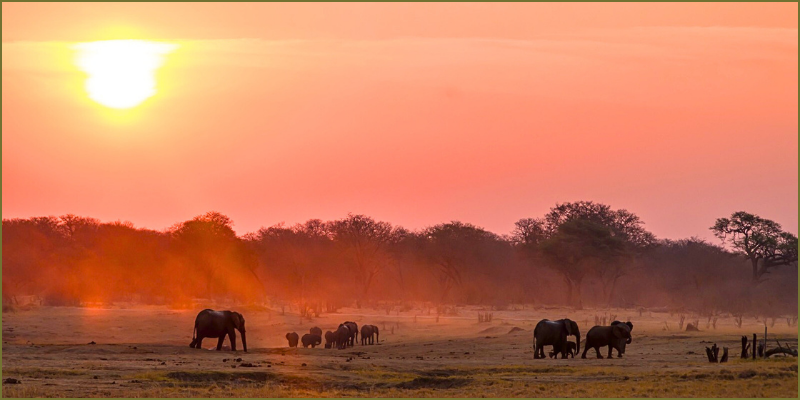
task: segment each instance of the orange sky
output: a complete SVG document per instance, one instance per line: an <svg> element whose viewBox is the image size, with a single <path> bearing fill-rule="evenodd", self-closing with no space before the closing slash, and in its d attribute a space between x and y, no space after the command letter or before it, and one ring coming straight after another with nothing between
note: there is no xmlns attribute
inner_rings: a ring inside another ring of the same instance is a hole
<svg viewBox="0 0 800 400"><path fill-rule="evenodd" d="M473 223L498 233L508 233L518 218L541 216L557 202L593 200L635 212L661 238L707 237L714 219L742 209L778 221L788 230L798 233L798 40L796 3L764 3L422 4L128 3L122 4L2 3L3 218L73 213L108 220L128 220L141 227L160 229L213 209L232 217L240 234L283 221L290 225L310 218L337 219L349 212L362 213L413 229L455 219ZM114 113L88 100L82 85L85 75L71 63L71 43L122 38L157 40L181 44L158 72L158 94L134 109Z"/></svg>

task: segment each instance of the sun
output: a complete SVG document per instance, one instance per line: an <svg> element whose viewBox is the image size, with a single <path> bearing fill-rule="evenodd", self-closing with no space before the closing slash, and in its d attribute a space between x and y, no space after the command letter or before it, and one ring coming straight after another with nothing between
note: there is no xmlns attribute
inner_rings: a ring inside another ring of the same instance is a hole
<svg viewBox="0 0 800 400"><path fill-rule="evenodd" d="M74 48L77 52L76 65L88 75L85 85L89 98L107 107L118 109L125 109L135 107L156 93L155 71L162 65L165 56L179 47L175 44L136 40L109 40L76 44Z"/></svg>

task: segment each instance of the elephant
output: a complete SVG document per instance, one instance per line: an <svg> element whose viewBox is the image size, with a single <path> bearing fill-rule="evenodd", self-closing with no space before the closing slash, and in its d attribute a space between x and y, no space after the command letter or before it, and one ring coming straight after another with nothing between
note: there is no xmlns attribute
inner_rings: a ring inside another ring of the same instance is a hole
<svg viewBox="0 0 800 400"><path fill-rule="evenodd" d="M229 338L232 351L236 351L236 330L240 331L244 353L247 352L246 337L245 320L240 313L228 310L224 311L216 311L209 309L205 309L198 313L195 322L192 341L190 347L199 349L202 348L202 340L207 337L210 338L218 338L217 351L221 350L226 334Z"/></svg>
<svg viewBox="0 0 800 400"><path fill-rule="evenodd" d="M347 321L342 324L347 326L350 331L349 344L352 347L358 339L358 326L355 322L349 321Z"/></svg>
<svg viewBox="0 0 800 400"><path fill-rule="evenodd" d="M336 332L334 332L336 348L340 349L345 349L348 343L351 336L350 328L344 324L340 324Z"/></svg>
<svg viewBox="0 0 800 400"><path fill-rule="evenodd" d="M567 352L568 356L572 356L573 359L576 354L577 354L576 347L576 343L571 341L567 341ZM554 358L557 354L555 350L552 350L549 354L550 358Z"/></svg>
<svg viewBox="0 0 800 400"><path fill-rule="evenodd" d="M295 349L298 345L299 339L299 335L295 332L290 332L292 333L287 333L285 336L289 343L289 347L295 347Z"/></svg>
<svg viewBox="0 0 800 400"><path fill-rule="evenodd" d="M332 348L332 347L336 341L336 336L333 332L329 331L325 331L325 339L326 343L325 344L325 348L328 349Z"/></svg>
<svg viewBox="0 0 800 400"><path fill-rule="evenodd" d="M554 353L561 353L562 359L567 357L567 336L576 336L576 355L580 350L580 333L579 328L576 322L569 319L563 319L555 321L544 319L537 324L534 330L534 338L533 342L534 348L534 359L545 358L544 350L544 346L552 345Z"/></svg>
<svg viewBox="0 0 800 400"><path fill-rule="evenodd" d="M314 327L310 329L309 333L315 335L322 337L322 330L318 327Z"/></svg>
<svg viewBox="0 0 800 400"><path fill-rule="evenodd" d="M361 345L371 344L375 344L375 337L378 333L378 328L373 325L363 325L361 329Z"/></svg>
<svg viewBox="0 0 800 400"><path fill-rule="evenodd" d="M629 321L628 321L623 324L627 324L632 332L633 326L633 324ZM632 338L628 337L626 341L626 344L630 344L632 342ZM612 325L623 323L620 321L614 321L609 325L614 326ZM623 356L621 355L618 351L618 358ZM623 350L625 347L626 346L623 346Z"/></svg>
<svg viewBox="0 0 800 400"><path fill-rule="evenodd" d="M320 335L310 334L305 334L301 339L304 348L306 348L310 346L313 348L317 345L321 344L322 340Z"/></svg>
<svg viewBox="0 0 800 400"><path fill-rule="evenodd" d="M609 326L595 326L589 330L586 336L586 341L584 351L581 358L586 358L586 353L590 348L594 348L598 359L603 359L598 348L608 346L608 358L612 358L612 353L613 349L617 349L618 357L622 357L625 352L626 344L631 343L632 341L631 333L633 324L629 322L625 323L615 321Z"/></svg>

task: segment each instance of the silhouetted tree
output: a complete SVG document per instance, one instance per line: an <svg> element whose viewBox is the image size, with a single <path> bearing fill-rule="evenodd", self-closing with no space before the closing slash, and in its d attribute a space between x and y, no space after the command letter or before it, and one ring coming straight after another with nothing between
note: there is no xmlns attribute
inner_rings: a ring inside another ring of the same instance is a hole
<svg viewBox="0 0 800 400"><path fill-rule="evenodd" d="M567 285L568 295L568 300L573 306L582 307L581 292L581 284L587 273L601 265L606 265L626 254L626 241L614 235L610 228L590 220L578 219L570 219L560 225L554 234L542 242L540 246L543 255L549 266L559 272Z"/></svg>
<svg viewBox="0 0 800 400"><path fill-rule="evenodd" d="M494 261L501 251L500 247L506 245L499 236L474 225L457 221L441 224L424 229L419 235L420 239L419 255L428 263L434 266L433 272L439 283L440 296L439 301L443 303L452 289L462 283L463 274L467 272L480 273L482 269L499 273L499 266ZM488 280L487 276L484 281Z"/></svg>
<svg viewBox="0 0 800 400"><path fill-rule="evenodd" d="M730 246L738 253L750 261L752 268L752 281L757 284L763 281L762 277L775 267L793 265L797 268L798 254L798 238L794 235L781 229L781 225L773 221L742 211L732 213L731 218L718 218L710 230L726 244Z"/></svg>
<svg viewBox="0 0 800 400"><path fill-rule="evenodd" d="M375 278L393 259L390 250L390 245L400 240L407 232L403 229L393 227L389 222L376 221L368 216L348 214L346 218L331 222L328 229L333 239L342 250L342 254L350 265L350 269L361 289L361 296L366 296Z"/></svg>
<svg viewBox="0 0 800 400"><path fill-rule="evenodd" d="M239 297L252 294L252 277L263 292L263 284L254 271L254 259L248 254L248 248L236 235L232 228L233 222L229 217L217 212L209 212L191 220L180 223L172 227L171 234L180 253L202 278L206 286L205 293L196 293L200 296L231 294Z"/></svg>

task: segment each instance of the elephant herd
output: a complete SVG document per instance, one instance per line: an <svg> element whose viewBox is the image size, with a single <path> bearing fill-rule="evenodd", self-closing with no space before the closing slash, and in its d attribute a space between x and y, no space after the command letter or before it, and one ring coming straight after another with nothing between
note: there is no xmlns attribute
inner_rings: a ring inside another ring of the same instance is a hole
<svg viewBox="0 0 800 400"><path fill-rule="evenodd" d="M569 319L563 319L555 321L544 319L537 324L534 330L533 340L534 354L535 359L545 358L544 351L544 346L552 346L552 350L549 354L551 358L555 358L559 354L564 358L577 355L580 351L580 341L581 337L579 328L576 322ZM634 325L629 321L624 323L619 321L614 321L608 326L594 326L587 333L581 358L586 358L586 354L589 349L594 349L598 358L604 358L600 353L600 347L608 347L608 358L612 358L612 353L615 348L620 358L625 352L626 345L632 342L631 332ZM575 336L576 341L572 342L567 340L568 336Z"/></svg>
<svg viewBox="0 0 800 400"><path fill-rule="evenodd" d="M231 350L236 351L236 330L240 331L243 350L247 352L245 320L240 313L232 311L216 311L207 308L198 314L195 321L192 341L189 347L201 349L203 338L218 338L216 350L221 350L225 337L228 336L231 344ZM545 319L538 322L533 333L534 359L545 358L544 346L553 346L549 356L554 359L560 353L562 358L573 357L580 352L581 336L577 323L569 319L564 319L553 321ZM598 358L604 358L600 353L600 347L608 347L607 357L611 359L613 350L617 350L617 357L621 357L625 353L626 345L631 343L633 324L629 322L614 321L608 326L594 326L587 333L581 358L586 358L586 354L589 349L594 349ZM334 348L343 349L354 346L358 340L359 328L355 322L347 321L338 326L337 331L326 331L324 335L326 349ZM301 337L295 331L285 334L289 347L297 347L299 342L306 348L322 344L323 335L320 328L314 327ZM374 325L361 325L361 345L379 343L379 328ZM568 341L569 335L576 338L575 342Z"/></svg>
<svg viewBox="0 0 800 400"><path fill-rule="evenodd" d="M326 331L324 336L326 349L336 348L341 349L348 347L352 347L358 340L359 331L358 326L355 322L347 321L338 326L337 331ZM317 327L313 327L301 339L296 332L287 333L285 337L288 341L289 347L298 347L298 340L305 348L309 347L314 347L321 344L323 338L321 329ZM361 345L375 344L375 340L379 340L379 330L377 326L371 325L363 325L361 328Z"/></svg>

